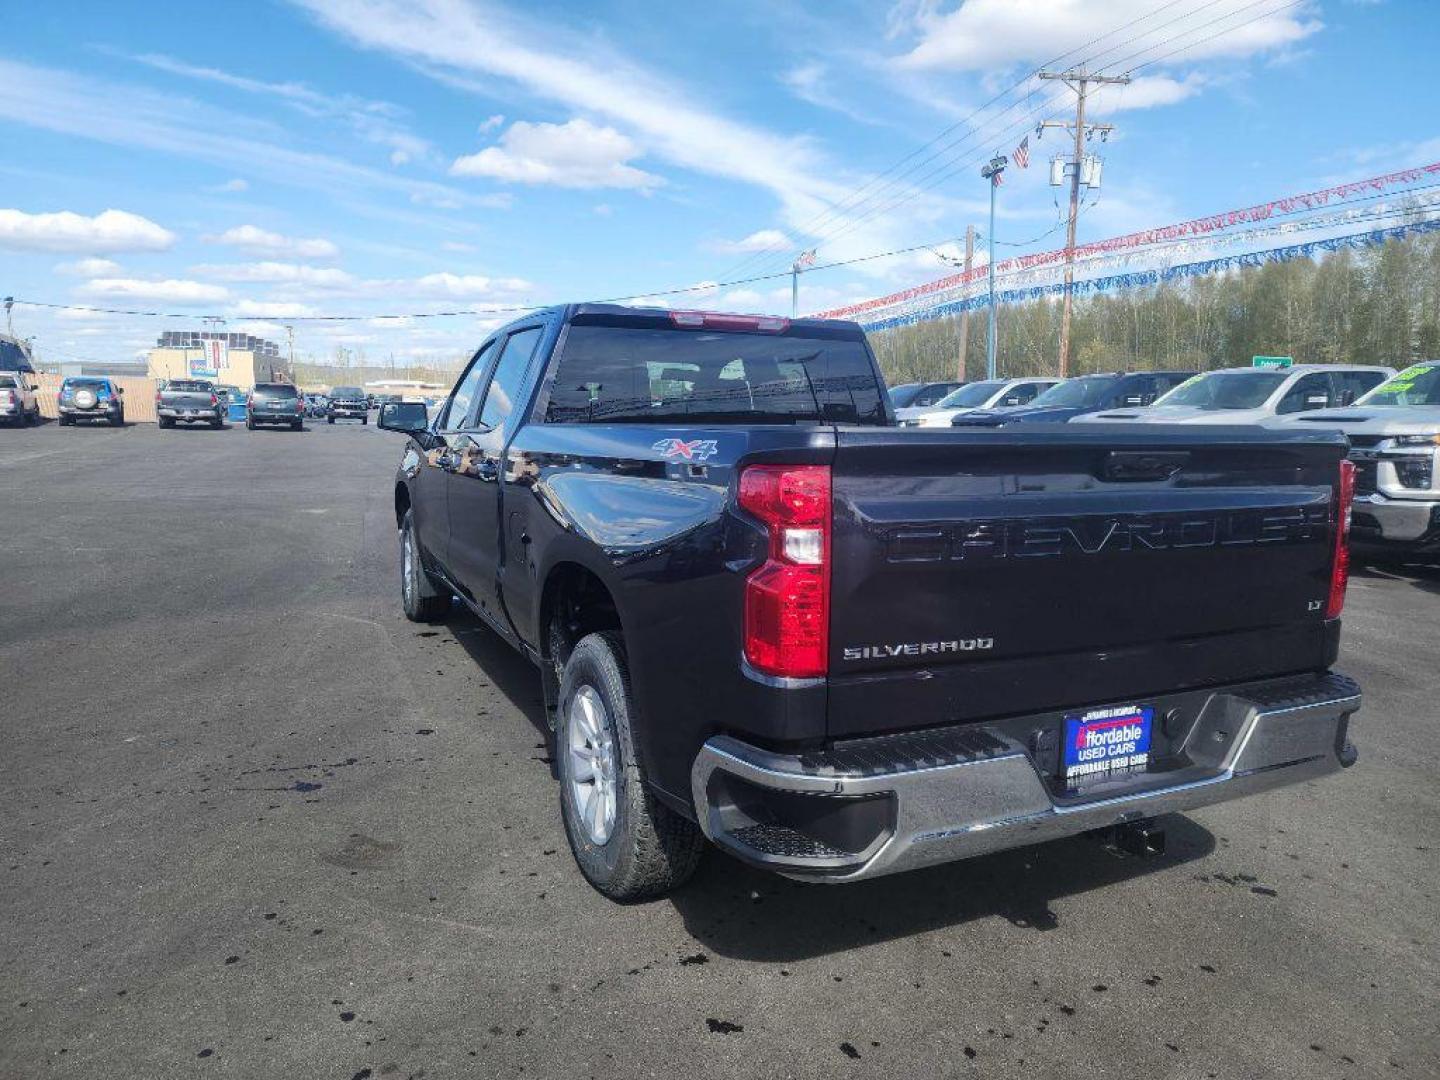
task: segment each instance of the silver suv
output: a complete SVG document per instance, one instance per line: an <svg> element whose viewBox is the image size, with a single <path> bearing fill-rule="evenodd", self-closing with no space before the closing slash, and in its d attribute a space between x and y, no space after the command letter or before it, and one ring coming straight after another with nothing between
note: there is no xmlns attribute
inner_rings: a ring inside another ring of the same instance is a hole
<svg viewBox="0 0 1440 1080"><path fill-rule="evenodd" d="M1351 444L1350 458L1356 466L1351 545L1360 550L1434 554L1440 551L1440 360L1411 366L1358 400L1353 407L1305 414L1282 420L1275 426L1338 429L1347 435Z"/></svg>

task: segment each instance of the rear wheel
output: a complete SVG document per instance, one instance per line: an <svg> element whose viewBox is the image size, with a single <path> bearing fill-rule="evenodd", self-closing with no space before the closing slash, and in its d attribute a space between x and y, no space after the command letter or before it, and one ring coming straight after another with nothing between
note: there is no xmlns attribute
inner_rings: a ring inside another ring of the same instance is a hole
<svg viewBox="0 0 1440 1080"><path fill-rule="evenodd" d="M73 424L73 418L61 414L57 419L58 424L61 426L69 426Z"/></svg>
<svg viewBox="0 0 1440 1080"><path fill-rule="evenodd" d="M583 874L598 891L615 901L628 902L658 897L680 886L693 874L705 844L699 828L656 799L649 789L635 751L632 699L620 636L609 632L589 634L576 645L565 665L560 688L556 741L562 816L572 852Z"/></svg>
<svg viewBox="0 0 1440 1080"><path fill-rule="evenodd" d="M114 427L123 427L125 422L124 412L121 410L111 415L108 422Z"/></svg>
<svg viewBox="0 0 1440 1080"><path fill-rule="evenodd" d="M303 426L303 421L297 420L292 422L290 426L293 431L298 431L302 430Z"/></svg>
<svg viewBox="0 0 1440 1080"><path fill-rule="evenodd" d="M361 418L362 426L368 426L368 415Z"/></svg>
<svg viewBox="0 0 1440 1080"><path fill-rule="evenodd" d="M252 418L247 417L246 422L246 430L253 431L257 428Z"/></svg>
<svg viewBox="0 0 1440 1080"><path fill-rule="evenodd" d="M335 419L332 415L327 418L327 423L332 425L335 423Z"/></svg>
<svg viewBox="0 0 1440 1080"><path fill-rule="evenodd" d="M443 619L450 609L452 597L448 589L434 579L424 567L420 543L414 529L412 512L406 511L400 527L402 608L407 618L415 622L434 622Z"/></svg>

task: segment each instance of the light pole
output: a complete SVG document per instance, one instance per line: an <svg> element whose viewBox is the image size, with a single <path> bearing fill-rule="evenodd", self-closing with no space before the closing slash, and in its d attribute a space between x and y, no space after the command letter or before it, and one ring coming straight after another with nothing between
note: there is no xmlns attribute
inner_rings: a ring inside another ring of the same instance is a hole
<svg viewBox="0 0 1440 1080"><path fill-rule="evenodd" d="M1006 155L996 155L981 171L981 175L990 182L989 226L986 237L988 249L987 273L989 298L988 302L989 312L987 332L987 357L986 378L992 380L996 378L997 329L996 324L995 265L995 212L996 190L1003 181L1002 176L1008 162Z"/></svg>

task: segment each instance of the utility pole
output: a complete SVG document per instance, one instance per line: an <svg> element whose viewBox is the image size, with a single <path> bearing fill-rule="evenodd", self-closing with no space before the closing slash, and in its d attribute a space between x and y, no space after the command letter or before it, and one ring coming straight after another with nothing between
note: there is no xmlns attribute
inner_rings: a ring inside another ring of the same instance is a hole
<svg viewBox="0 0 1440 1080"><path fill-rule="evenodd" d="M995 279L995 213L996 191L1001 182L1008 160L1005 155L996 155L981 171L981 176L989 181L990 189L989 226L986 237L988 248L988 270L989 312L987 332L987 354L986 379L993 380L996 376L996 362L997 340Z"/></svg>
<svg viewBox="0 0 1440 1080"><path fill-rule="evenodd" d="M792 263L792 318L797 317L798 313L798 276L801 271L810 267L815 263L818 248L812 248L800 253Z"/></svg>
<svg viewBox="0 0 1440 1080"><path fill-rule="evenodd" d="M959 351L957 365L957 381L965 381L968 346L969 308L962 310L961 319ZM973 225L968 225L966 230L964 270L968 287L968 277L973 265L975 233Z"/></svg>
<svg viewBox="0 0 1440 1080"><path fill-rule="evenodd" d="M1074 158L1072 163L1065 259L1065 276L1059 350L1058 375L1066 378L1068 366L1074 268L1074 256L1082 167L1084 159L1084 143L1093 131L1100 130L1104 139L1112 129L1110 125L1085 125L1085 108L1090 84L1102 85L1107 84L1125 85L1131 81L1129 76L1105 76L1086 73L1083 66L1063 72L1039 71L1039 79L1064 81L1077 95L1074 129ZM1070 127L1065 123L1045 122L1040 127Z"/></svg>

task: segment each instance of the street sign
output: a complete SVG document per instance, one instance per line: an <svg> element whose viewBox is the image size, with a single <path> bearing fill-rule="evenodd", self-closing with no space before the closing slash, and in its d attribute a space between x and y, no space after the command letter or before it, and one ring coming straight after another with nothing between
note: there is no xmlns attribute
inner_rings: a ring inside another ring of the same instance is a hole
<svg viewBox="0 0 1440 1080"><path fill-rule="evenodd" d="M1293 365L1293 358L1288 356L1253 356L1252 361L1252 367L1259 368L1287 368Z"/></svg>

